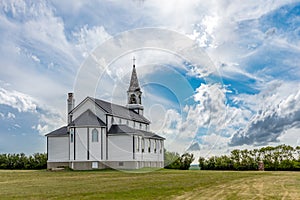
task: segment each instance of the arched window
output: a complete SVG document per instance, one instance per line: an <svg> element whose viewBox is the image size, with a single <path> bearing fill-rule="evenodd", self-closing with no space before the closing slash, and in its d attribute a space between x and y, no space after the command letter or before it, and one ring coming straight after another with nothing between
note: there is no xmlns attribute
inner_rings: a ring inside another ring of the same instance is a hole
<svg viewBox="0 0 300 200"><path fill-rule="evenodd" d="M98 130L94 128L92 131L92 142L98 142Z"/></svg>

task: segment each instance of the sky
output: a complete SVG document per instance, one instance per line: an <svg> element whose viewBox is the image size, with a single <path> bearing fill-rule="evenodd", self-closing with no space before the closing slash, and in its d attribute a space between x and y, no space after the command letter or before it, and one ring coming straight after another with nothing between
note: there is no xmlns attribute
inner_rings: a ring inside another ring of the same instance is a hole
<svg viewBox="0 0 300 200"><path fill-rule="evenodd" d="M126 95L132 68L132 57L136 58L137 73L143 93L143 104L145 108L145 116L152 121L151 128L153 132L166 137L166 148L171 151L184 152L188 150L199 156L207 156L226 154L235 149L251 149L269 145L287 144L294 146L300 145L300 1L283 0L273 1L269 0L245 1L231 0L219 1L215 0L169 1L165 0L91 1L70 1L1 0L0 6L0 153L16 153L23 152L29 154L46 151L46 139L44 135L66 124L66 100L68 92L74 92L76 105L87 96L99 98L126 106Z"/></svg>

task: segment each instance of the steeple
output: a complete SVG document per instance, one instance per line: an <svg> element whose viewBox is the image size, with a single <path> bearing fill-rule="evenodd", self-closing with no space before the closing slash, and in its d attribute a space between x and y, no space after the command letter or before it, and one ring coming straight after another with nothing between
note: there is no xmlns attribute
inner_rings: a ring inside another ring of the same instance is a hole
<svg viewBox="0 0 300 200"><path fill-rule="evenodd" d="M131 76L130 85L128 91L129 92L140 91L139 83L138 81L135 65L135 58L133 58L133 68Z"/></svg>
<svg viewBox="0 0 300 200"><path fill-rule="evenodd" d="M140 88L137 76L137 74L135 66L135 57L133 57L133 67L130 82L129 88L127 92L128 100L127 106L128 108L133 110L142 115L143 113L143 107L141 102L141 98L142 92Z"/></svg>

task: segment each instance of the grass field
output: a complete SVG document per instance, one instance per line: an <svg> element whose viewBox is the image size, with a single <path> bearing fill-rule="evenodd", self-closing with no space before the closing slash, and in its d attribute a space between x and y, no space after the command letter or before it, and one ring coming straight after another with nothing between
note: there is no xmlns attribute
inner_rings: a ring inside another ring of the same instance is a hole
<svg viewBox="0 0 300 200"><path fill-rule="evenodd" d="M188 171L170 170L162 170L149 173L128 173L116 171L62 171L52 172L43 170L39 171L5 170L0 170L0 199L106 199L300 199L300 172L238 172L216 171L206 171L192 170Z"/></svg>

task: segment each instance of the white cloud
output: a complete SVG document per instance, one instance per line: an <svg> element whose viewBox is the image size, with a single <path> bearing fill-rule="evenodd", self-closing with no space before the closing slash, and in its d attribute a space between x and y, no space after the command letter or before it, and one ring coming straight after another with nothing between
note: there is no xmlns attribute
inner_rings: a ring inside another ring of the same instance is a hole
<svg viewBox="0 0 300 200"><path fill-rule="evenodd" d="M12 91L5 90L4 88L0 88L0 104L2 104L10 106L17 109L20 112L35 112L37 107L36 101L31 97L23 93L16 91L12 90Z"/></svg>
<svg viewBox="0 0 300 200"><path fill-rule="evenodd" d="M44 135L50 132L49 127L47 124L45 125L38 124L38 125L32 127L32 128L37 130L41 135Z"/></svg>
<svg viewBox="0 0 300 200"><path fill-rule="evenodd" d="M243 101L244 105L249 107L258 112L252 117L247 125L236 132L233 136L230 144L234 146L246 144L251 145L264 145L273 142L279 142L279 139L285 136L281 136L291 129L300 127L300 93L299 89L300 87L299 83L286 83L274 82L267 87L264 91L256 95L244 95L240 101Z"/></svg>
<svg viewBox="0 0 300 200"><path fill-rule="evenodd" d="M7 117L9 119L15 119L16 118L15 114L14 114L10 112L8 112Z"/></svg>
<svg viewBox="0 0 300 200"><path fill-rule="evenodd" d="M84 25L78 32L73 32L73 36L75 37L76 42L75 46L76 45L83 54L83 57L87 57L90 52L99 45L106 40L111 37L105 30L106 29L102 26L100 26L96 27L96 26L89 28L88 25Z"/></svg>
<svg viewBox="0 0 300 200"><path fill-rule="evenodd" d="M197 118L198 115L198 121L199 121L198 125L203 126L210 126L212 125L217 127L217 130L222 129L226 118L226 113L227 109L226 102L226 92L229 92L224 87L219 84L201 84L199 88L196 89L196 93L194 96L194 100L198 103L197 106L197 112L190 118Z"/></svg>

